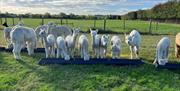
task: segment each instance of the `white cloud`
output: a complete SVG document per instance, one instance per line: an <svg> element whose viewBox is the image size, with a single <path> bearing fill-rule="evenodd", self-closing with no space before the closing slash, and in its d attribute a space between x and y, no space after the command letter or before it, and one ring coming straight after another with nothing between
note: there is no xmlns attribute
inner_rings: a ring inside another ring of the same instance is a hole
<svg viewBox="0 0 180 91"><path fill-rule="evenodd" d="M57 13L63 12L67 13L84 14L123 14L133 10L137 10L136 6L143 6L148 3L152 3L156 4L160 2L164 2L168 0L140 0L137 2L126 0L1 0L0 3L0 11L3 12L22 13L46 13L44 12ZM134 9L130 8L128 7L135 7ZM148 7L141 7L144 8L150 8Z"/></svg>

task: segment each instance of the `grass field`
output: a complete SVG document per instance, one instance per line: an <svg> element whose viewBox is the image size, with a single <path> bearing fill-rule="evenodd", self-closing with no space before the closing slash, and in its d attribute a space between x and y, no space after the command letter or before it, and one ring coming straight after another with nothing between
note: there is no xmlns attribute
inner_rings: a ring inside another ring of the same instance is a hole
<svg viewBox="0 0 180 91"><path fill-rule="evenodd" d="M148 32L149 30L149 22L145 21L135 20L126 20L125 27L125 31L123 27L124 25L123 20L107 20L106 23L106 29L111 31L118 32L128 32L132 29L136 28L137 29L141 32ZM158 23L158 27L156 29L156 22L152 22L152 33L165 34L170 34L175 35L178 31L179 33L180 25L176 24L170 24L162 23ZM82 31L87 31L89 28L94 26L94 20L76 20L68 19L68 26L75 27L80 27ZM42 23L42 20L40 19L22 18L23 21L27 26L35 28L36 27ZM96 27L99 28L103 29L104 27L104 20L96 20ZM58 19L44 19L44 23L46 24L50 21L54 21L55 23L59 24L62 22ZM13 23L11 18L7 18L7 20L9 25L13 25ZM18 18L15 18L15 24L19 21ZM63 20L62 24L66 24L66 20ZM4 19L3 20L4 22Z"/></svg>
<svg viewBox="0 0 180 91"><path fill-rule="evenodd" d="M180 26L175 24L165 24L161 23L159 29L158 33L167 33L172 35L142 35L142 40L140 53L140 57L144 59L147 64L137 67L127 66L119 67L121 66L93 65L90 66L86 65L58 65L40 66L37 64L39 59L45 56L45 54L38 53L30 58L26 53L21 53L23 60L18 62L14 60L12 53L0 52L0 90L16 90L27 91L31 90L36 91L38 90L43 91L73 91L71 90L80 91L96 91L94 90L103 91L107 91L111 90L116 91L159 91L178 91L180 88L180 70L175 71L171 71L163 69L155 69L151 63L153 62L155 55L155 50L157 42L164 36L168 36L171 40L171 44L169 58L169 62L176 62L180 63L179 59L175 58L174 53L174 34L177 33L180 28ZM136 28L143 31L146 27L144 26L148 26L148 22L142 21L128 21L131 26L133 26L129 28ZM121 57L125 58L129 58L129 54L130 54L128 46L124 42L124 35L119 35L122 41L122 52ZM85 26L87 21L87 25L84 29L89 27L93 25L93 21L88 20L84 21L69 20L69 22L77 22L75 26L81 25L81 24ZM114 27L113 31L124 31L117 27L120 22L116 21L111 21L114 22L108 25ZM33 27L37 26L39 22L35 22L27 19L28 20L24 20L25 24ZM6 45L4 40L2 31L0 31L0 40L1 38L0 44L4 46ZM111 57L110 52L110 48L108 48L108 57ZM134 22L138 22L142 24L141 26ZM98 21L97 24L102 25L100 21ZM45 20L45 22L50 21L54 21L52 20ZM93 54L90 47L90 54ZM89 38L90 40L90 36L88 34Z"/></svg>

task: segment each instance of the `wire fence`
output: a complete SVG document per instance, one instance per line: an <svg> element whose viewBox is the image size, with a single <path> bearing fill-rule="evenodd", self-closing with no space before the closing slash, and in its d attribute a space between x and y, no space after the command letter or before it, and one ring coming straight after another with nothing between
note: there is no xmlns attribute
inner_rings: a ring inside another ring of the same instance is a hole
<svg viewBox="0 0 180 91"><path fill-rule="evenodd" d="M45 24L46 24L50 21L52 21L56 23L58 25L66 25L72 27L80 27L81 30L85 32L86 32L90 29L88 28L97 28L105 33L106 32L111 33L123 33L131 31L132 29L136 29L140 31L141 33L154 34L175 34L178 32L179 32L180 25L174 24L159 23L159 22L151 20L150 21L132 20L105 20L107 19L99 20L87 20L83 19L79 20L71 19L47 19L41 18L43 19L31 18L0 18L0 24L2 24L7 21L8 25L13 26L17 24L20 20L24 22L26 26L30 27L35 28L40 25Z"/></svg>

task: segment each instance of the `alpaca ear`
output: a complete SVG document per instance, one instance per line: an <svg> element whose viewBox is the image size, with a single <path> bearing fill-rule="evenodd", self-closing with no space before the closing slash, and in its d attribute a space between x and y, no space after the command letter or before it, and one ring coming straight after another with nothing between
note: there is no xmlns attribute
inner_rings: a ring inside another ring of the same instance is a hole
<svg viewBox="0 0 180 91"><path fill-rule="evenodd" d="M89 29L91 33L92 31L91 27L90 29Z"/></svg>
<svg viewBox="0 0 180 91"><path fill-rule="evenodd" d="M125 38L127 35L125 32L124 34Z"/></svg>

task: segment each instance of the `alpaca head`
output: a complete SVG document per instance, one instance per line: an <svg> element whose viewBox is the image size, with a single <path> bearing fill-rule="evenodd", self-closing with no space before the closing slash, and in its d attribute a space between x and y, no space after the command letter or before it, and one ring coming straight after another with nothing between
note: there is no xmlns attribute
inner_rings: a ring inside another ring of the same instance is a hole
<svg viewBox="0 0 180 91"><path fill-rule="evenodd" d="M49 27L50 26L54 25L54 22L48 22Z"/></svg>
<svg viewBox="0 0 180 91"><path fill-rule="evenodd" d="M3 33L4 31L4 37L10 39L10 33L12 29L13 28L11 28L7 27L9 28L4 28Z"/></svg>
<svg viewBox="0 0 180 91"><path fill-rule="evenodd" d="M103 46L107 46L109 41L109 35L102 35L102 39L101 37L102 41L101 41Z"/></svg>
<svg viewBox="0 0 180 91"><path fill-rule="evenodd" d="M97 35L98 31L98 29L94 30L90 29L91 36L93 36Z"/></svg>
<svg viewBox="0 0 180 91"><path fill-rule="evenodd" d="M125 41L128 45L132 45L132 36L126 35L125 33Z"/></svg>
<svg viewBox="0 0 180 91"><path fill-rule="evenodd" d="M24 22L22 21L20 21L20 23L19 21L17 25L20 26L24 26Z"/></svg>
<svg viewBox="0 0 180 91"><path fill-rule="evenodd" d="M73 28L73 35L77 36L79 33L80 29L79 28L75 28L74 30Z"/></svg>
<svg viewBox="0 0 180 91"><path fill-rule="evenodd" d="M46 37L46 31L43 29L39 29L42 31L39 32L39 36L42 37Z"/></svg>

